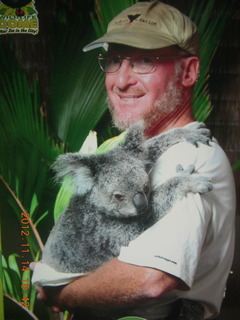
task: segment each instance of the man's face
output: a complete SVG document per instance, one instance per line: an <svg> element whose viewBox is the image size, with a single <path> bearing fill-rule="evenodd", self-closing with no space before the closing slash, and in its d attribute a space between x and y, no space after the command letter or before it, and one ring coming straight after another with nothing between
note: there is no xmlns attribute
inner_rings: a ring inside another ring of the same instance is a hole
<svg viewBox="0 0 240 320"><path fill-rule="evenodd" d="M106 86L109 102L109 108L112 114L114 123L119 129L124 130L139 120L145 120L145 128L148 129L157 121L171 112L175 110L177 106L181 104L182 96L182 91L179 86L178 75L180 72L180 62L175 59L163 60L159 59L156 63L153 70L149 73L143 74L135 73L132 68L129 61L124 59L120 68L116 73L106 73ZM114 53L132 58L139 54L146 53L146 50L142 50L120 46L109 49L109 54ZM148 54L165 58L169 56L176 56L176 49L172 48L166 48L164 49L147 51Z"/></svg>

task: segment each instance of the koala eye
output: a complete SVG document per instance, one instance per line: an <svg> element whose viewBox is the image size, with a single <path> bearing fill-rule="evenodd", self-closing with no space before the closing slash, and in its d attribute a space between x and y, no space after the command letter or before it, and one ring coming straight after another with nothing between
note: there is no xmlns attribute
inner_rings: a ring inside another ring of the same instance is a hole
<svg viewBox="0 0 240 320"><path fill-rule="evenodd" d="M117 192L116 191L113 195L115 199L119 201L123 201L124 200L124 196L121 194Z"/></svg>
<svg viewBox="0 0 240 320"><path fill-rule="evenodd" d="M143 190L145 194L148 194L150 189L148 185L145 185Z"/></svg>

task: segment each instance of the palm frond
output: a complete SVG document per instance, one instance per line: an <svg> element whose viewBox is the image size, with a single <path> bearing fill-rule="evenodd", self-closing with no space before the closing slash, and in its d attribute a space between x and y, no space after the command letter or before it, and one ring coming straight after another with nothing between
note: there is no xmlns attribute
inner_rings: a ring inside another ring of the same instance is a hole
<svg viewBox="0 0 240 320"><path fill-rule="evenodd" d="M78 151L90 130L94 128L106 111L104 80L104 76L98 68L96 52L91 52L88 54L83 53L82 48L89 40L89 35L93 34L92 29L88 26L84 34L81 38L78 34L83 32L82 25L85 18L80 13L73 16L66 15L65 19L61 19L61 23L54 32L53 46L52 50L51 85L51 90L49 115L55 132L58 138L65 143L67 151Z"/></svg>
<svg viewBox="0 0 240 320"><path fill-rule="evenodd" d="M0 144L0 175L3 177L1 181L7 181L7 184L27 210L33 219L37 219L41 213L46 211L41 208L45 202L41 201L47 191L46 190L50 176L49 167L59 153L61 153L63 148L58 146L54 142L49 136L44 119L41 113L40 97L38 85L36 81L30 86L29 81L17 60L13 55L10 47L3 47L0 42L0 56L6 60L11 57L11 64L7 61L0 65L0 111L3 115L0 120L0 133L1 137ZM8 200L15 210L19 219L19 207L16 206L15 199L6 191L7 199L2 199L2 201ZM9 63L9 69L6 69L5 63Z"/></svg>

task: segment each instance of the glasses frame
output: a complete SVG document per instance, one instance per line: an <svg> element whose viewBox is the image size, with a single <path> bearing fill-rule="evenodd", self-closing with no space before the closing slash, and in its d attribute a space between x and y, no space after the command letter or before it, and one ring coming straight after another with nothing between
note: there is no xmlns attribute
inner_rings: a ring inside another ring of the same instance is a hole
<svg viewBox="0 0 240 320"><path fill-rule="evenodd" d="M102 53L98 55L98 62L100 67L103 72L108 73L114 73L118 72L121 67L122 63L123 60L127 60L130 62L130 66L131 66L134 73L141 74L147 74L152 72L153 71L157 61L160 60L164 62L166 61L173 60L181 58L185 58L188 56L179 54L178 55L168 56L156 56L149 54L141 54L137 55L134 57L124 56L116 54L117 55L106 53ZM138 72L134 71L134 61L142 57L148 57L152 59L153 61L153 65L151 70L146 72ZM111 56L111 55L120 59L120 61L118 69L115 71L111 72L104 70L103 65L102 67L101 62L109 56Z"/></svg>

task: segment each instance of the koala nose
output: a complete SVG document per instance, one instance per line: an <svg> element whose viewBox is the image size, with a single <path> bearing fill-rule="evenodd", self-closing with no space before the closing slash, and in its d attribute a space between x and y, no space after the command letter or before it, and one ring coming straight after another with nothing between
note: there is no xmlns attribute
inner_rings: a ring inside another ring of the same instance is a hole
<svg viewBox="0 0 240 320"><path fill-rule="evenodd" d="M139 212L144 213L148 208L148 200L145 194L143 193L138 193L136 194L135 194L133 198L133 202L136 208Z"/></svg>

